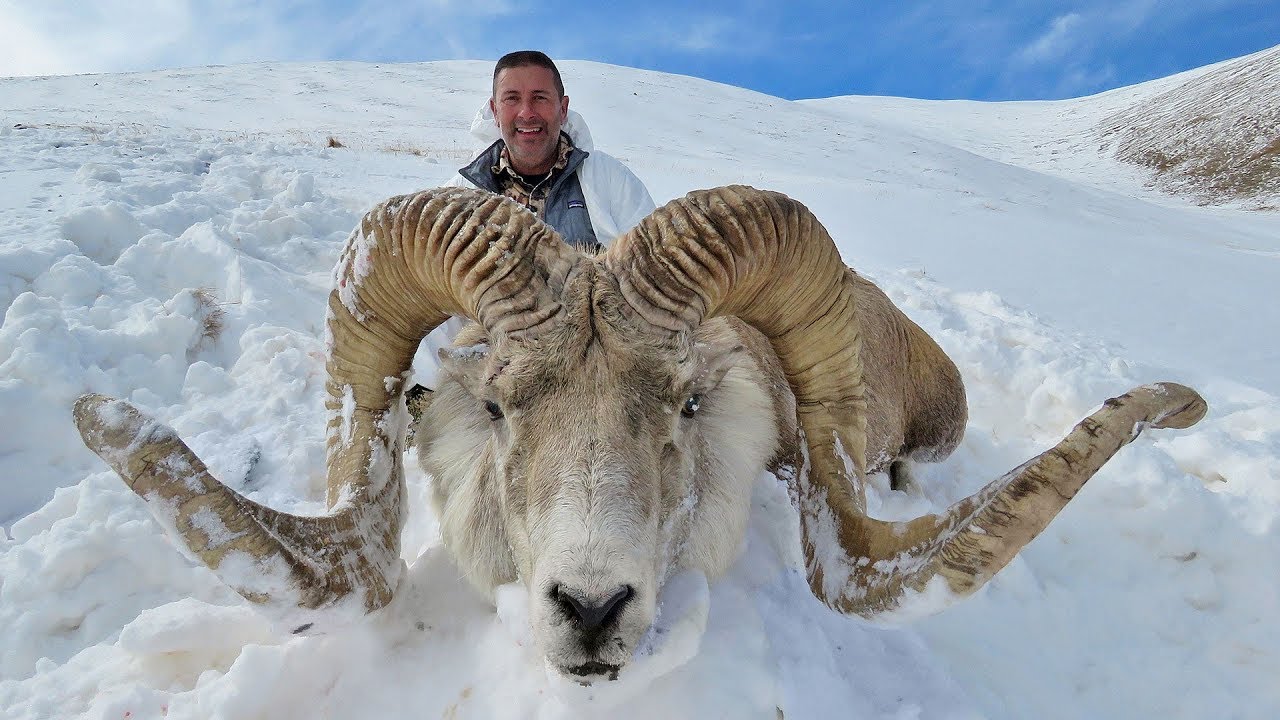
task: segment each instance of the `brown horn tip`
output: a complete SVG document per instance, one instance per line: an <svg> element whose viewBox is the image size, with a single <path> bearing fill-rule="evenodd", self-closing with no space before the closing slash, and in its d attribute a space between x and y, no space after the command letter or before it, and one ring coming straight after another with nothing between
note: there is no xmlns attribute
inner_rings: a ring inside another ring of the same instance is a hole
<svg viewBox="0 0 1280 720"><path fill-rule="evenodd" d="M337 621L344 613L336 613L345 597L355 594L367 611L387 604L399 578L398 535L384 531L386 517L397 516L401 487L394 481L356 508L335 510L320 516L295 516L266 507L246 498L213 477L204 464L170 428L127 402L94 393L80 397L73 406L73 419L86 445L106 462L146 504L176 542L205 563L227 584L275 618L295 618L300 610L323 610L326 622Z"/></svg>
<svg viewBox="0 0 1280 720"><path fill-rule="evenodd" d="M130 404L101 394L89 393L78 398L73 406L73 418L76 426L86 444L96 451L96 446L101 446L110 436L110 440L118 442L131 433L135 435L145 422L139 413Z"/></svg>
<svg viewBox="0 0 1280 720"><path fill-rule="evenodd" d="M105 461L135 490L137 473L129 468L129 464L138 449L153 442L177 439L170 428L149 418L128 402L96 393L81 395L73 405L73 420L86 446Z"/></svg>
<svg viewBox="0 0 1280 720"><path fill-rule="evenodd" d="M1208 407L1206 402L1198 392L1181 384L1169 382L1160 382L1145 386L1139 390L1148 390L1156 395L1164 397L1169 409L1153 419L1151 427L1158 428L1186 429L1198 423L1207 413Z"/></svg>

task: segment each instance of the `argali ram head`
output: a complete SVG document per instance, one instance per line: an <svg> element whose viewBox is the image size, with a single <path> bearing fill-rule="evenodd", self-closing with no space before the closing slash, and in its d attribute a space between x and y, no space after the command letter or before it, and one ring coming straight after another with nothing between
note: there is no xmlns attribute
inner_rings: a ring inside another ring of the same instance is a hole
<svg viewBox="0 0 1280 720"><path fill-rule="evenodd" d="M1203 416L1206 404L1193 390L1171 383L1142 386L1107 402L1050 449L941 512L901 522L877 520L866 513L865 485L868 473L944 456L958 444L966 421L964 390L955 366L929 337L872 285L847 268L825 229L805 206L780 194L736 186L690 193L657 210L600 255L581 253L517 203L474 190L438 189L390 199L367 213L343 250L327 305L327 512L321 516L294 516L262 506L215 480L176 434L123 401L87 394L76 403L74 417L85 441L173 526L180 540L244 597L304 628L321 626L341 605L371 612L389 603L402 573L404 381L421 338L452 315L475 321L442 356L442 379L416 423L418 458L430 475L445 544L466 575L483 591L519 578L529 590L534 635L551 666L583 683L617 676L654 620L657 594L665 578L683 568L719 575L733 562L743 542L752 481L765 468L785 479L799 517L809 583L816 596L836 611L874 617L935 584L961 596L974 592L1040 532L1108 458L1146 427L1189 427Z"/></svg>

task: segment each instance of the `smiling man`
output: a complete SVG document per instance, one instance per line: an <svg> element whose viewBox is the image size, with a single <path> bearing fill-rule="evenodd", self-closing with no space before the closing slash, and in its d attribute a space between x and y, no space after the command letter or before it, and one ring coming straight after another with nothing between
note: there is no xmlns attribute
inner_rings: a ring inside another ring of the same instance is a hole
<svg viewBox="0 0 1280 720"><path fill-rule="evenodd" d="M541 51L525 50L504 55L495 65L491 99L477 115L471 130L473 135L491 144L473 161L459 170L459 176L449 185L476 187L513 198L557 230L569 243L591 252L599 251L650 213L656 207L643 183L620 161L594 148L585 121L570 109L560 74L552 60Z"/></svg>

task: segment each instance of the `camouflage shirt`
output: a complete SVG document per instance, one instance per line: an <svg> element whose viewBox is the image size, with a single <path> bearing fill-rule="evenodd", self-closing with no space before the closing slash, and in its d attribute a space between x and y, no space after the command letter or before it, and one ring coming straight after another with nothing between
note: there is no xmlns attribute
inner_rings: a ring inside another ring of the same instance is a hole
<svg viewBox="0 0 1280 720"><path fill-rule="evenodd" d="M504 195L526 206L539 217L543 216L547 195L553 179L564 170L575 147L567 134L561 132L556 154L557 159L552 168L532 185L511 165L508 150L504 144L497 164L491 167L491 171Z"/></svg>

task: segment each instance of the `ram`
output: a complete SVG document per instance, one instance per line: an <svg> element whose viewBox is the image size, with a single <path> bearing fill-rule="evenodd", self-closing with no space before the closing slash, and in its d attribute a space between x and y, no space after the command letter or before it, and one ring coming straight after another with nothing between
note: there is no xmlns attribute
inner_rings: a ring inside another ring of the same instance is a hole
<svg viewBox="0 0 1280 720"><path fill-rule="evenodd" d="M173 432L122 401L86 394L73 410L84 441L126 480L186 546L240 593L303 632L387 605L403 572L400 547L404 489L405 379L420 339L453 314L475 320L443 356L441 379L415 426L419 460L430 475L444 542L465 575L483 591L520 579L530 595L532 629L550 665L584 683L617 676L654 620L657 595L665 578L681 569L723 574L743 544L752 481L765 468L786 480L799 518L809 583L816 596L837 611L875 617L920 592L971 593L994 575L1056 515L1102 464L1146 427L1189 427L1207 410L1196 392L1172 382L1145 386L1108 401L1050 449L940 513L901 522L878 521L865 512L867 474L884 469L900 482L910 461L944 458L959 443L967 418L959 371L934 342L872 285L846 268L825 229L803 205L777 193L732 187L690 193L656 211L601 255L585 255L510 200L470 190L443 189L392 198L365 215L338 261L327 313L327 515L303 517L264 508L217 481Z"/></svg>

